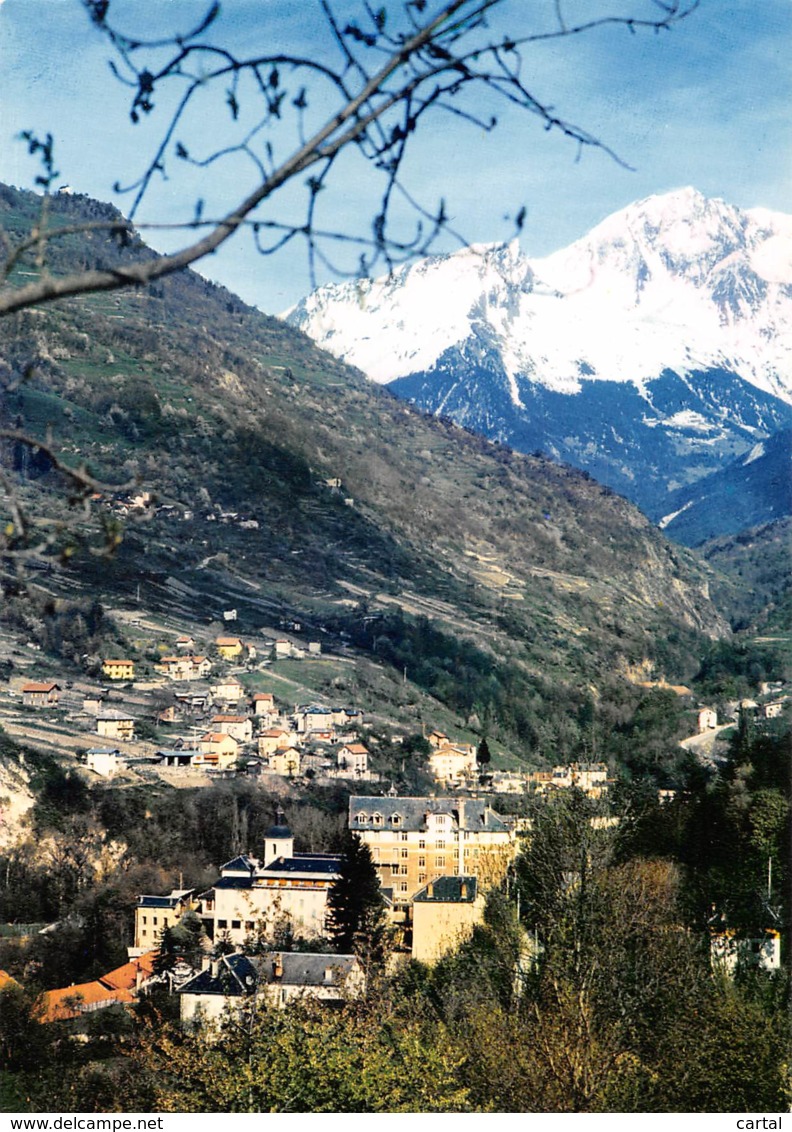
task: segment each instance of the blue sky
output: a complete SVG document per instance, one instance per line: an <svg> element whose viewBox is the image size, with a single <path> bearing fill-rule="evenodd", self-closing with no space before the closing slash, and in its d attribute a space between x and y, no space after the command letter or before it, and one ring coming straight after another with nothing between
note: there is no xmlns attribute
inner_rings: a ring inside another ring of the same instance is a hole
<svg viewBox="0 0 792 1132"><path fill-rule="evenodd" d="M410 189L432 209L443 196L456 228L470 241L497 241L511 234L510 218L524 204L528 212L520 243L530 255L543 255L576 239L609 213L641 197L689 184L737 205L792 211L792 3L784 0L703 0L698 10L669 33L629 35L622 27L532 47L524 54L532 91L565 118L605 141L633 168L625 169L600 151L586 150L579 162L573 145L522 113L505 114L492 135L447 116L436 118L416 143L408 170ZM31 188L38 169L16 137L22 129L54 133L60 182L127 209L132 198L113 194L113 182L134 182L159 135L165 103L136 127L129 120L129 93L109 74L109 48L91 26L78 0L0 0L0 180ZM243 50L283 48L329 53L317 0L225 0L213 35ZM244 234L198 269L271 313L286 308L310 288L306 256L297 244L278 257L259 257ZM201 175L173 161L169 181L157 183L138 213L138 219L169 222L188 219L199 196L211 216L229 209L254 185L254 170L248 162L217 163ZM139 36L157 34L164 23L183 30L206 9L203 0L112 0L111 11L121 28ZM366 230L375 198L368 175L350 154L325 197L328 215L346 230ZM211 143L228 138L231 125L222 96L204 101L182 135L191 153L209 152ZM567 11L651 10L653 0L567 0ZM524 20L526 0L504 0L498 23L517 31ZM300 185L270 216L300 217ZM177 246L181 237L153 232L145 238L165 250ZM336 5L346 19L359 4L343 0ZM351 270L356 256L351 253L339 262Z"/></svg>

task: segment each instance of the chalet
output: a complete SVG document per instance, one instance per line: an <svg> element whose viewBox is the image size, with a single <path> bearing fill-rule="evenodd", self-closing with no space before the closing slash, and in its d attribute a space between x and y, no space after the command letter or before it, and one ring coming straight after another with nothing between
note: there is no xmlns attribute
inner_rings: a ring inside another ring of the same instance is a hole
<svg viewBox="0 0 792 1132"><path fill-rule="evenodd" d="M210 723L213 730L223 732L232 737L241 743L252 742L252 721L244 715L216 714L211 719Z"/></svg>
<svg viewBox="0 0 792 1132"><path fill-rule="evenodd" d="M188 635L180 635L177 639L175 643L177 649L182 651L191 652L195 646L195 641L193 637Z"/></svg>
<svg viewBox="0 0 792 1132"><path fill-rule="evenodd" d="M102 662L102 672L108 679L115 680L130 680L134 679L134 662L130 660L118 659L107 659Z"/></svg>
<svg viewBox="0 0 792 1132"><path fill-rule="evenodd" d="M276 1007L284 1007L293 1000L307 997L337 1004L362 991L365 979L356 956L330 953L268 952L253 956L238 952L205 961L204 969L179 988L181 1021L188 1024L199 1011L201 1017L216 1021L235 1006L247 1005L251 1001L264 1001Z"/></svg>
<svg viewBox="0 0 792 1132"><path fill-rule="evenodd" d="M21 690L23 706L36 708L57 706L61 689L60 685L52 682L40 683L31 682L24 685Z"/></svg>
<svg viewBox="0 0 792 1132"><path fill-rule="evenodd" d="M96 716L97 733L106 738L125 741L131 741L134 737L134 726L135 722L133 717L121 712L106 712Z"/></svg>

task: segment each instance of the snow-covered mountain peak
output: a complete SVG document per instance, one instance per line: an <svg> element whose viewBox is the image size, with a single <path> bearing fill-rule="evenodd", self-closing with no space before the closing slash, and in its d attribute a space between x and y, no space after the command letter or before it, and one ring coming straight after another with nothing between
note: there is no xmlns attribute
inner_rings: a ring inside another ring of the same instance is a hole
<svg viewBox="0 0 792 1132"><path fill-rule="evenodd" d="M568 247L541 259L529 259L516 244L476 246L398 269L387 278L319 289L290 312L288 318L326 348L382 383L432 369L451 349L499 365L509 382L513 403L520 404L519 383L525 380L570 394L580 388L580 380L631 381L640 387L667 369L683 374L706 368L725 368L769 392L792 402L792 217L758 208L749 213L687 187L638 201L613 214Z"/></svg>

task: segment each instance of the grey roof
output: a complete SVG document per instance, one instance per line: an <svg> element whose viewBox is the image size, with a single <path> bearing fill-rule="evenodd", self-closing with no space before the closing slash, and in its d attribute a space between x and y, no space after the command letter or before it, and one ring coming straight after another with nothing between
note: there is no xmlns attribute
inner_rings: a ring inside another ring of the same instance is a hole
<svg viewBox="0 0 792 1132"><path fill-rule="evenodd" d="M245 854L242 854L221 866L221 873L225 874L232 873L241 873L249 875L256 869L258 862Z"/></svg>
<svg viewBox="0 0 792 1132"><path fill-rule="evenodd" d="M304 872L334 875L338 873L341 859L338 855L324 854L297 854L288 858L278 857L263 869L259 870L259 874L296 873Z"/></svg>
<svg viewBox="0 0 792 1132"><path fill-rule="evenodd" d="M179 901L179 897L148 895L140 895L138 898L138 907L155 908L175 908Z"/></svg>
<svg viewBox="0 0 792 1132"><path fill-rule="evenodd" d="M427 828L427 816L433 814L447 814L452 817L454 829L474 832L508 832L515 826L512 819L502 817L483 800L452 797L415 797L351 796L349 803L349 829L354 831L375 828L395 828L391 821L392 815L399 815L398 829L404 831L421 831ZM374 826L371 819L375 812L382 816L382 826ZM359 820L364 813L367 820Z"/></svg>
<svg viewBox="0 0 792 1132"><path fill-rule="evenodd" d="M415 894L412 901L424 903L473 903L477 895L477 879L473 876L455 876L447 875L436 878Z"/></svg>
<svg viewBox="0 0 792 1132"><path fill-rule="evenodd" d="M298 988L339 984L351 973L357 962L356 956L319 953L268 952L258 956L249 956L239 953L223 956L217 961L214 974L210 967L183 984L178 993L183 994L237 996L253 993L262 986L274 983Z"/></svg>

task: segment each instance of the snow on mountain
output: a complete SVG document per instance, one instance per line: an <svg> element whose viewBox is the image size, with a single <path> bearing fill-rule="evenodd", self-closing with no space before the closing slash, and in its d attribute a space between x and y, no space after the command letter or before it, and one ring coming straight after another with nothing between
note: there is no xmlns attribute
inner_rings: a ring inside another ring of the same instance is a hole
<svg viewBox="0 0 792 1132"><path fill-rule="evenodd" d="M284 316L325 348L419 406L523 451L541 450L584 469L633 500L656 520L673 510L668 495L707 476L792 422L792 216L761 209L744 211L686 188L638 202L612 215L572 245L542 259L526 257L517 244L476 246L402 267L388 277L323 287Z"/></svg>
<svg viewBox="0 0 792 1132"><path fill-rule="evenodd" d="M326 349L383 383L430 369L446 351L473 337L486 341L498 351L516 405L521 402L520 386L526 379L562 393L579 392L582 375L594 380L644 382L669 369L681 374L706 368L722 368L739 375L764 391L792 402L792 217L762 209L745 212L688 188L638 202L610 216L579 241L541 260L524 256L517 244L473 247L398 269L392 276L321 288L285 315Z"/></svg>

